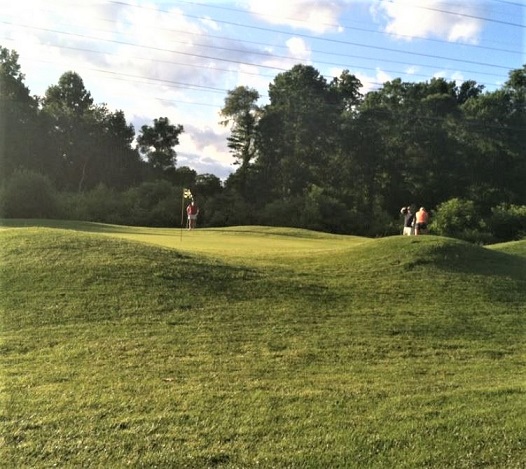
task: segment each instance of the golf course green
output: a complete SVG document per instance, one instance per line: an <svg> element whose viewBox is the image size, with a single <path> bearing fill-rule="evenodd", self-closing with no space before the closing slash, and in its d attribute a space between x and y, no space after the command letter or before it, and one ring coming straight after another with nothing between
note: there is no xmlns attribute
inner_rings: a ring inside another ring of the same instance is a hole
<svg viewBox="0 0 526 469"><path fill-rule="evenodd" d="M11 468L219 468L526 468L526 240L482 247L454 239L435 236L370 238L326 234L304 230L255 226L192 230L147 228L42 220L1 220L1 365L0 396L1 408L0 467Z"/></svg>

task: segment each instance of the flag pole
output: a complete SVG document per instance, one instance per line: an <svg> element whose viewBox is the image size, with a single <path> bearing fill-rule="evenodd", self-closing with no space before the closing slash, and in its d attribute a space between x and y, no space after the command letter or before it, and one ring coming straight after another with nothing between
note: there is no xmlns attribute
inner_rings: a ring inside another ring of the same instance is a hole
<svg viewBox="0 0 526 469"><path fill-rule="evenodd" d="M181 209L181 219L180 236L180 240L182 243L182 238L184 219L184 206L185 194L185 190L184 188L182 192Z"/></svg>

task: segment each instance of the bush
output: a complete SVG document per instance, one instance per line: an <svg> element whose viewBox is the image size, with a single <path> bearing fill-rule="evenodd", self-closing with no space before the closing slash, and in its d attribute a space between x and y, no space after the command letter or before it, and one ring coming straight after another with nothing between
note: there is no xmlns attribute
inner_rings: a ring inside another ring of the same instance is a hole
<svg viewBox="0 0 526 469"><path fill-rule="evenodd" d="M165 180L160 180L151 182L145 182L138 186L127 191L124 195L127 204L130 208L129 224L143 226L172 227L180 225L182 197L182 189L174 186L169 182Z"/></svg>
<svg viewBox="0 0 526 469"><path fill-rule="evenodd" d="M312 185L305 194L303 204L303 208L300 212L300 223L303 228L334 233L344 233L348 232L350 225L350 215L345 205L337 199L326 194L324 190L318 186Z"/></svg>
<svg viewBox="0 0 526 469"><path fill-rule="evenodd" d="M15 171L1 190L0 201L0 213L2 217L9 218L54 218L58 213L58 201L57 194L51 182L48 177L39 173L29 170L24 169Z"/></svg>
<svg viewBox="0 0 526 469"><path fill-rule="evenodd" d="M103 184L99 184L96 188L84 193L66 194L61 195L61 206L62 218L78 220L118 224L128 224L131 209L123 195L115 190L108 188Z"/></svg>
<svg viewBox="0 0 526 469"><path fill-rule="evenodd" d="M491 237L487 231L485 223L475 205L474 201L454 198L439 205L430 225L430 232L442 236L452 237L472 242L483 243L490 241Z"/></svg>
<svg viewBox="0 0 526 469"><path fill-rule="evenodd" d="M203 212L199 214L200 223L215 227L222 226L228 226L249 225L257 222L254 215L254 209L235 191L229 191L206 200Z"/></svg>
<svg viewBox="0 0 526 469"><path fill-rule="evenodd" d="M517 240L526 237L526 205L512 205L502 204L492 208L492 215L489 217L488 224L491 231L496 241L506 241Z"/></svg>
<svg viewBox="0 0 526 469"><path fill-rule="evenodd" d="M312 214L304 214L305 206L304 199L300 196L296 196L285 200L275 200L265 205L261 212L260 217L261 223L265 225L274 226L305 228L302 218L313 218ZM313 228L311 223L310 229Z"/></svg>

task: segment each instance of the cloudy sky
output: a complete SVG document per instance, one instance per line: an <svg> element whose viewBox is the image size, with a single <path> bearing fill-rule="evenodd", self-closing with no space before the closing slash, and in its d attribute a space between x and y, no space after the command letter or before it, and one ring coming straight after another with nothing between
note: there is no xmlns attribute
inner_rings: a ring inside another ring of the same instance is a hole
<svg viewBox="0 0 526 469"><path fill-rule="evenodd" d="M0 45L16 52L31 93L40 96L67 71L77 71L96 103L106 103L111 110L121 109L138 132L143 124L151 125L154 118L168 117L173 124L183 124L185 131L177 148L179 166L187 165L200 173L211 173L223 179L234 169L226 143L229 130L219 124L219 113L228 90L240 85L256 88L261 96L260 104L265 104L268 87L276 75L299 63L312 65L329 80L347 69L361 80L364 93L398 77L405 81L427 81L436 76L460 82L473 79L490 91L499 87L507 80L509 71L526 65L526 0L202 0L198 1L154 0L19 0L3 4L0 19Z"/></svg>

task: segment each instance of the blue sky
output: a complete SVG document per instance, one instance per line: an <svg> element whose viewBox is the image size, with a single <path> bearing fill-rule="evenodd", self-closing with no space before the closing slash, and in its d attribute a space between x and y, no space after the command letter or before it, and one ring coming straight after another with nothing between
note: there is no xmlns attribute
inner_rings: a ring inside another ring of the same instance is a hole
<svg viewBox="0 0 526 469"><path fill-rule="evenodd" d="M499 88L507 79L509 71L526 65L526 0L241 0L223 1L129 0L117 1L95 0L21 0L3 5L0 20L0 45L18 51L26 83L32 94L43 96L48 86L56 84L61 74L71 70L79 73L96 103L106 103L111 110L121 109L138 132L142 124L152 124L154 118L165 117L186 129L177 148L179 166L188 165L200 173L212 173L224 179L234 168L226 143L229 130L219 124L219 113L228 90L240 85L256 88L264 105L269 84L276 75L299 63L312 65L329 80L347 69L362 81L362 94L398 77L405 81L427 81L434 77L441 77L461 83L466 80L475 80L489 91Z"/></svg>

